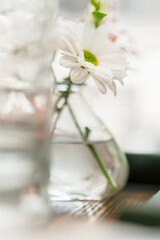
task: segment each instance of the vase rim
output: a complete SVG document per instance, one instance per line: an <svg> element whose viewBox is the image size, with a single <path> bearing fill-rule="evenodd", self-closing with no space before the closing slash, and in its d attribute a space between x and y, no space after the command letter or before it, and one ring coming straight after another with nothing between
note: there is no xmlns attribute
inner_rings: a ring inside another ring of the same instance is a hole
<svg viewBox="0 0 160 240"><path fill-rule="evenodd" d="M75 84L73 82L70 89L71 93L77 93L81 91L85 85L86 84ZM60 83L56 83L57 90L60 92L66 92L68 88L68 84L66 83L62 82Z"/></svg>

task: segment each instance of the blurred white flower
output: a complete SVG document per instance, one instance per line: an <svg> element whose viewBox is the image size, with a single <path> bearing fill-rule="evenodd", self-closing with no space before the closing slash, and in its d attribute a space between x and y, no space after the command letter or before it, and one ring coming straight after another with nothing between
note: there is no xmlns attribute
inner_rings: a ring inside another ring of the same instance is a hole
<svg viewBox="0 0 160 240"><path fill-rule="evenodd" d="M106 37L110 39L112 41L117 43L122 50L126 52L129 56L135 54L133 55L137 55L139 51L137 45L137 41L134 35L134 37L133 37L130 31L124 26L123 25L119 18L119 12L118 8L119 5L117 1L113 0L102 0L101 3L101 5L99 11L108 15L101 21L100 25L104 25L106 28ZM92 12L96 9L90 4L88 4L88 6L86 18L92 19Z"/></svg>
<svg viewBox="0 0 160 240"><path fill-rule="evenodd" d="M115 81L118 80L123 84L123 79L126 75L126 58L120 47L116 44L106 37L106 29L103 25L98 28L95 28L93 23L89 22L76 24L76 23L69 22L69 24L65 24L61 30L61 34L59 37L59 47L62 51L62 56L60 59L60 64L65 67L71 69L70 78L73 83L81 83L85 81L90 76L94 79L99 89L103 93L107 93L107 87L110 88L116 95L116 88Z"/></svg>

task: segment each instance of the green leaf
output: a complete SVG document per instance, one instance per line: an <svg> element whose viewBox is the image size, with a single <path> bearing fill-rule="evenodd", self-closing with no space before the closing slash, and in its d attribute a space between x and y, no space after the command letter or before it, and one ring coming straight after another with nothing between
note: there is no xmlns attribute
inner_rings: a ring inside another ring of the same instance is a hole
<svg viewBox="0 0 160 240"><path fill-rule="evenodd" d="M94 18L95 26L98 27L103 18L107 16L108 15L97 11L93 11L95 12L92 12L93 18Z"/></svg>
<svg viewBox="0 0 160 240"><path fill-rule="evenodd" d="M89 0L92 5L96 8L96 12L97 11L100 9L101 3L100 1L96 0Z"/></svg>
<svg viewBox="0 0 160 240"><path fill-rule="evenodd" d="M87 127L85 127L85 131L84 138L87 140L88 139L91 132L91 130Z"/></svg>
<svg viewBox="0 0 160 240"><path fill-rule="evenodd" d="M70 82L71 80L69 75L68 78L67 76L64 80L67 82Z"/></svg>

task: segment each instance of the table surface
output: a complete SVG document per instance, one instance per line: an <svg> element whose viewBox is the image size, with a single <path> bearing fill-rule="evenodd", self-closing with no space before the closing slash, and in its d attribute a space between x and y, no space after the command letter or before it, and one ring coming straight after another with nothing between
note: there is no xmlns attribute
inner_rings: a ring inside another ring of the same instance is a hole
<svg viewBox="0 0 160 240"><path fill-rule="evenodd" d="M74 219L79 219L83 218L95 221L99 221L108 220L112 221L118 219L121 213L125 210L131 209L136 210L143 207L152 197L158 190L158 188L151 186L131 185L129 185L115 196L106 199L101 201L74 201L68 202L58 201L52 202L53 220L50 225L51 226L63 224L68 221Z"/></svg>

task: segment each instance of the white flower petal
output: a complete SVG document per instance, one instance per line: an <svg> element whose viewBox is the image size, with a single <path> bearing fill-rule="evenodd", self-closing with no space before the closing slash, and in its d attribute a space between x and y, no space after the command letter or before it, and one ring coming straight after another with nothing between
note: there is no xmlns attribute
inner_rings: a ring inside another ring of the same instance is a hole
<svg viewBox="0 0 160 240"><path fill-rule="evenodd" d="M68 34L67 33L66 38L70 39L72 45L77 55L78 54L79 56L81 50L82 51L84 50L82 49L81 48L81 44L79 43L79 39L74 36L75 35Z"/></svg>
<svg viewBox="0 0 160 240"><path fill-rule="evenodd" d="M117 91L115 82L113 81L112 83L107 86L110 88L110 89L114 94L116 96Z"/></svg>
<svg viewBox="0 0 160 240"><path fill-rule="evenodd" d="M105 66L105 64L119 64L124 66L124 65L126 66L127 65L126 56L122 53L118 53L118 49L116 53L112 52L113 53L105 53L105 50L102 55L101 53L101 56L99 56L99 61L101 62L102 66Z"/></svg>
<svg viewBox="0 0 160 240"><path fill-rule="evenodd" d="M82 43L84 47L84 49L91 50L91 44L94 38L95 31L95 27L93 21L89 20L87 20L83 25L82 29L83 33L82 39Z"/></svg>
<svg viewBox="0 0 160 240"><path fill-rule="evenodd" d="M78 67L79 63L77 62L77 58L73 56L69 55L65 55L61 57L59 62L63 67L70 68L74 68Z"/></svg>
<svg viewBox="0 0 160 240"><path fill-rule="evenodd" d="M87 70L80 67L78 68L72 69L71 72L70 77L72 82L75 83L83 83L89 75L88 71Z"/></svg>
<svg viewBox="0 0 160 240"><path fill-rule="evenodd" d="M78 52L76 45L76 43L75 38L74 40L72 36L68 34L69 35L63 36L62 36L58 43L59 48L64 51L70 53L71 53L75 56L77 56Z"/></svg>
<svg viewBox="0 0 160 240"><path fill-rule="evenodd" d="M107 90L107 86L114 94L115 96L117 92L116 89L116 85L112 80L112 83L110 83L106 84L104 81L95 79L95 81L98 87L101 92L101 93L106 94Z"/></svg>
<svg viewBox="0 0 160 240"><path fill-rule="evenodd" d="M101 81L101 80L105 82L106 84L111 83L113 76L111 71L109 71L111 70L103 67L98 66L96 67L95 67L91 69L90 68L90 73L91 73L93 77Z"/></svg>
<svg viewBox="0 0 160 240"><path fill-rule="evenodd" d="M124 86L124 82L123 79L118 79L114 78L114 81L119 81L121 84L122 85Z"/></svg>
<svg viewBox="0 0 160 240"><path fill-rule="evenodd" d="M100 67L95 67L92 69L90 69L90 72L93 78L96 82L99 88L102 93L106 93L106 85L110 88L111 88L112 80L113 76L110 70L106 68Z"/></svg>
<svg viewBox="0 0 160 240"><path fill-rule="evenodd" d="M90 47L91 53L92 51L95 55L99 56L99 54L103 53L105 49L106 45L106 28L103 26L101 26L97 28L94 28L94 32L92 38L90 42Z"/></svg>
<svg viewBox="0 0 160 240"><path fill-rule="evenodd" d="M84 58L83 56L79 56L78 58L78 62L80 66L85 67L83 68L87 69L87 63Z"/></svg>
<svg viewBox="0 0 160 240"><path fill-rule="evenodd" d="M119 80L123 85L123 80L125 76L126 78L126 68L124 66L120 65L110 65L110 68L113 74L113 79Z"/></svg>
<svg viewBox="0 0 160 240"><path fill-rule="evenodd" d="M102 94L106 94L107 92L107 88L105 82L102 82L98 80L96 78L94 79L98 88Z"/></svg>

